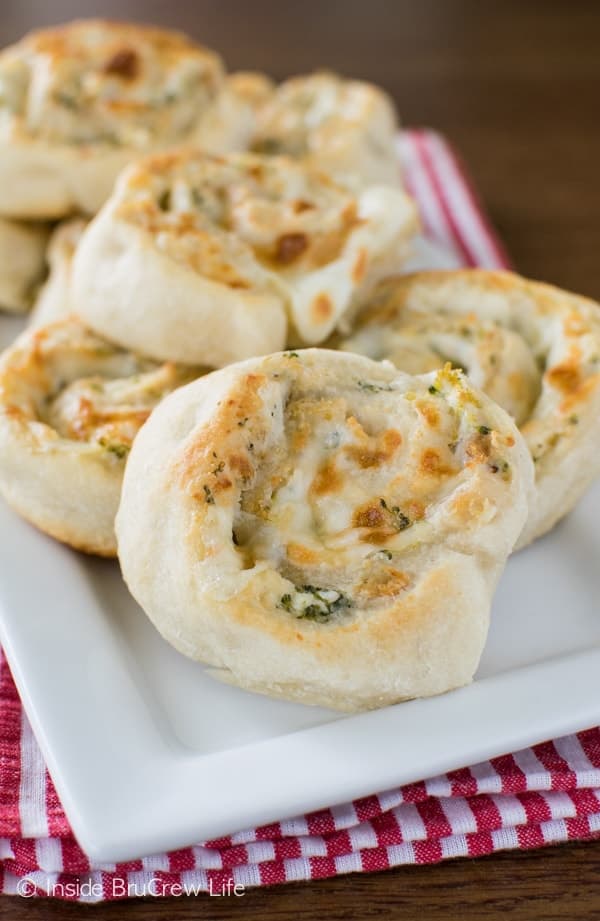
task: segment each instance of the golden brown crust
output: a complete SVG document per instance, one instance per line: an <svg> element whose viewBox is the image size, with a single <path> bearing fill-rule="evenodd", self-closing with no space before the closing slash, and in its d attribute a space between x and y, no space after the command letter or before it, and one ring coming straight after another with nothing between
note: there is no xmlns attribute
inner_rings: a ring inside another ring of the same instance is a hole
<svg viewBox="0 0 600 921"><path fill-rule="evenodd" d="M145 158L121 175L111 198L84 234L75 258L73 276L74 307L97 332L154 357L217 367L251 356L277 351L289 343L315 344L324 340L336 326L348 322L360 292L369 288L391 266L401 264L418 223L414 203L400 190L376 186L353 193L319 170L286 158L237 153L219 157L191 148Z"/></svg>
<svg viewBox="0 0 600 921"><path fill-rule="evenodd" d="M381 182L396 185L400 183L400 169L395 147L397 118L392 101L380 88L366 82L346 79L330 72L318 72L308 75L292 77L272 89L251 75L240 78L236 91L254 107L257 116L251 148L260 154L283 155L314 164L352 185Z"/></svg>
<svg viewBox="0 0 600 921"><path fill-rule="evenodd" d="M323 173L306 171L283 159L266 159L250 154L231 155L225 158L180 150L147 158L131 171L121 187L121 200L116 210L116 218L138 227L155 239L159 238L162 251L199 274L232 288L250 288L256 278L249 261L278 268L310 271L338 258L357 222L355 198ZM303 196L310 201L312 207L297 212L295 191L300 184ZM325 306L319 308L329 316L332 308L324 293L318 298ZM248 272L244 272L240 264L248 261Z"/></svg>
<svg viewBox="0 0 600 921"><path fill-rule="evenodd" d="M0 491L16 511L44 532L84 552L113 557L116 552L113 522L118 503L124 467L133 440L153 408L165 394L194 378L197 373L167 363L161 366L120 349L89 332L78 320L72 318L25 332L4 354L0 362Z"/></svg>
<svg viewBox="0 0 600 921"><path fill-rule="evenodd" d="M144 148L154 139L177 141L195 128L191 104L198 105L197 120L203 107L215 98L224 78L219 56L193 42L182 33L136 24L95 19L76 21L63 26L32 32L0 54L0 71L11 87L11 130L16 136L67 144L113 144Z"/></svg>
<svg viewBox="0 0 600 921"><path fill-rule="evenodd" d="M0 53L0 175L4 190L0 205L0 215L24 219L59 219L74 213L95 214L109 196L116 178L125 166L143 154L186 143L214 152L244 149L252 124L251 108L227 89L220 56L178 33L139 25L93 19L32 33Z"/></svg>
<svg viewBox="0 0 600 921"><path fill-rule="evenodd" d="M358 316L354 335L340 344L342 348L394 361L398 367L409 367L412 372L429 370L449 359L465 368L474 381L516 417L536 464L537 497L521 541L522 545L545 531L569 510L600 467L596 446L600 444L597 416L600 408L600 306L592 301L541 283L530 281L509 272L468 269L449 272L423 272L384 280L372 293Z"/></svg>
<svg viewBox="0 0 600 921"><path fill-rule="evenodd" d="M155 412L131 452L117 525L121 565L130 589L166 638L180 650L225 672L225 679L255 690L350 709L437 692L470 679L481 649L492 586L524 520L532 470L524 445L508 416L451 369L415 379L357 356L320 350L280 353L230 366L182 390ZM438 425L432 428L421 410L427 402L436 408ZM452 653L442 653L448 629L454 630ZM152 470L141 469L148 451L156 458ZM140 533L154 535L140 555ZM445 621L449 596L453 611Z"/></svg>
<svg viewBox="0 0 600 921"><path fill-rule="evenodd" d="M238 71L227 75L227 85L231 92L238 96L255 110L266 103L272 96L276 86L273 80L264 73L252 71Z"/></svg>

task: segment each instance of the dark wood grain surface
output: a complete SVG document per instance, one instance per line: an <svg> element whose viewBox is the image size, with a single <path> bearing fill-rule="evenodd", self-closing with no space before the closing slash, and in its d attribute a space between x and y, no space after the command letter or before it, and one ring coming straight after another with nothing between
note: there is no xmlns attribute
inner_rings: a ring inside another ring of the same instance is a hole
<svg viewBox="0 0 600 921"><path fill-rule="evenodd" d="M14 897L0 897L0 917L17 921L157 921L186 921L195 917L209 921L397 921L549 921L597 921L600 917L600 845L574 843L528 852L506 852L477 860L459 859L432 866L408 867L376 874L345 876L312 883L294 883L267 889L248 890L245 896L220 898L207 896L164 899L136 899L87 907L53 900L27 900Z"/></svg>
<svg viewBox="0 0 600 921"><path fill-rule="evenodd" d="M434 126L446 133L462 152L492 218L520 271L600 298L600 4L595 0L356 0L106 0L4 0L0 8L0 40L3 45L36 25L92 14L162 23L181 28L222 52L230 68L260 68L280 77L323 65L378 82L394 95L405 123ZM248 892L244 898L144 900L92 908L56 903L0 898L0 916L15 919L74 919L92 915L99 919L238 918L277 921L292 919L427 919L500 921L508 914L513 921L600 920L600 843L562 845L533 853L506 853L479 860L455 860L432 867L409 867L370 876L355 876Z"/></svg>

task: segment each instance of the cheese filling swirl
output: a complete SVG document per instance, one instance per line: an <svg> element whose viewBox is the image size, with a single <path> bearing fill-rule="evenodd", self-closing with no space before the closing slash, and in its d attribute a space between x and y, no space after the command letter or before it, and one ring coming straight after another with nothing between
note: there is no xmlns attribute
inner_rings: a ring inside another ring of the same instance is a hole
<svg viewBox="0 0 600 921"><path fill-rule="evenodd" d="M88 20L32 33L0 54L1 124L5 136L25 136L51 144L123 146L144 150L153 145L180 142L195 131L202 115L215 100L224 79L223 68L218 55L196 44L180 33L132 24Z"/></svg>
<svg viewBox="0 0 600 921"><path fill-rule="evenodd" d="M167 393L196 376L191 369L157 363L121 349L91 333L74 317L24 333L0 358L0 491L16 510L48 533L77 547L104 555L114 555L116 550L113 527L125 462L137 433L154 408Z"/></svg>
<svg viewBox="0 0 600 921"><path fill-rule="evenodd" d="M251 106L228 89L221 57L177 32L141 25L90 19L30 33L19 42L0 51L0 176L3 186L0 214L9 218L55 220L77 213L95 214L109 196L117 176L126 165L143 155L181 144L196 144L215 152L245 149L253 121Z"/></svg>
<svg viewBox="0 0 600 921"><path fill-rule="evenodd" d="M250 687L297 685L301 660L309 691L286 690L291 696L340 703L334 680L314 678L321 656L337 647L341 658L357 654L357 644L365 642L365 655L387 637L391 645L404 643L392 624L401 624L417 598L442 615L447 599L431 587L442 571L453 585L466 579L455 600L473 630L467 663L447 665L429 682L423 662L416 666L419 677L388 673L379 691L357 690L357 707L380 695L388 700L430 692L474 667L485 631L492 587L526 517L532 465L521 438L506 413L469 385L461 373L448 368L416 378L362 358L324 350L302 350L251 360L216 372L171 396L155 413L132 450L117 524L120 556L126 581L150 617L179 650L227 672L229 680ZM294 659L295 666L260 661L262 643ZM245 641L257 652L253 667L238 660L236 652ZM169 564L151 577L152 561L162 558L168 552ZM152 451L156 465L142 477L143 456ZM141 530L156 536L139 552Z"/></svg>
<svg viewBox="0 0 600 921"><path fill-rule="evenodd" d="M256 124L251 142L251 150L270 155L284 155L316 164L342 181L352 184L386 183L397 186L400 181L400 167L396 147L398 123L393 103L383 90L367 82L345 79L331 72L318 72L291 78L270 89L258 75L241 75L237 80L234 74L230 79L232 88L253 101L256 111Z"/></svg>
<svg viewBox="0 0 600 921"><path fill-rule="evenodd" d="M529 447L536 469L536 496L519 547L550 529L572 506L600 470L600 306L591 300L508 273L473 269L453 272L426 272L382 280L364 304L352 335L341 342L341 348L380 360L389 359L399 368L416 374L450 363L465 370L471 379L515 418Z"/></svg>
<svg viewBox="0 0 600 921"><path fill-rule="evenodd" d="M96 331L157 358L206 363L217 367L235 360L279 350L293 339L310 344L321 342L338 326L348 322L358 296L391 268L401 264L418 222L414 205L402 191L378 185L354 194L320 171L284 157L235 154L217 158L198 151L184 150L146 158L122 175L110 200L84 234L74 262L74 295L76 309Z"/></svg>

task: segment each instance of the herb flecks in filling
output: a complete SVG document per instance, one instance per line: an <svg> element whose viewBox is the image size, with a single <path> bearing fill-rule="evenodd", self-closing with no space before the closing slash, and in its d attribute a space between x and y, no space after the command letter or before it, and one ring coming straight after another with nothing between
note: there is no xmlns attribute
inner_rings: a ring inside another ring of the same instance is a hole
<svg viewBox="0 0 600 921"><path fill-rule="evenodd" d="M363 380L358 380L357 385L360 389L366 392L372 393L389 392L393 392L394 388L391 384L375 383Z"/></svg>
<svg viewBox="0 0 600 921"><path fill-rule="evenodd" d="M467 442L493 446L494 451L479 450L483 466L504 455L498 432L481 433L479 427L486 419L471 409L456 409L454 403L468 386L457 372L445 372L461 381L461 391L442 379L444 399L434 399L426 393L431 378L421 383L410 401L394 379L352 376L341 395L336 391L321 396L304 377L295 386L291 371L279 372L289 353L283 353L275 370L281 377L282 428L275 445L256 443L256 476L247 490L241 482L240 513L234 524L246 567L265 561L287 581L273 598L273 606L296 618L323 621L350 607L368 611L405 591L411 583L414 556L432 541L431 520L470 458L464 456ZM359 382L394 390L403 406L397 414L388 393L358 394ZM276 399L270 397L264 403L265 430ZM434 432L420 405L431 407L437 424ZM453 459L448 444L453 442L456 455Z"/></svg>
<svg viewBox="0 0 600 921"><path fill-rule="evenodd" d="M39 142L64 145L108 145L143 151L155 146L166 147L194 137L199 119L216 98L223 80L221 64L215 55L176 33L117 22L85 21L32 33L15 46L19 51L20 66L15 68L8 57L0 66L3 91L0 106L9 110L18 130ZM37 85L35 94L27 91L29 83Z"/></svg>
<svg viewBox="0 0 600 921"><path fill-rule="evenodd" d="M339 591L307 585L296 587L293 593L286 593L281 597L277 606L293 615L298 619L310 620L320 623L326 623L335 615L348 610L353 606L352 600Z"/></svg>
<svg viewBox="0 0 600 921"><path fill-rule="evenodd" d="M127 457L131 449L131 445L120 443L111 443L103 439L100 439L99 444L103 447L110 453L120 460Z"/></svg>
<svg viewBox="0 0 600 921"><path fill-rule="evenodd" d="M169 188L162 191L159 195L157 200L158 206L161 211L166 212L170 211L171 207L171 192Z"/></svg>
<svg viewBox="0 0 600 921"><path fill-rule="evenodd" d="M497 474L499 473L504 480L510 480L511 476L511 471L510 464L505 460L500 459L489 463L489 468L492 473Z"/></svg>
<svg viewBox="0 0 600 921"><path fill-rule="evenodd" d="M402 531L409 527L412 523L407 515L403 512L402 512L398 506L393 506L389 507L383 498L379 500L381 505L391 517L394 525L398 531Z"/></svg>
<svg viewBox="0 0 600 921"><path fill-rule="evenodd" d="M353 526L359 529L363 529L367 532L361 537L361 541L374 544L381 543L410 527L413 523L409 516L396 505L389 505L384 498L370 502L356 510L353 519Z"/></svg>

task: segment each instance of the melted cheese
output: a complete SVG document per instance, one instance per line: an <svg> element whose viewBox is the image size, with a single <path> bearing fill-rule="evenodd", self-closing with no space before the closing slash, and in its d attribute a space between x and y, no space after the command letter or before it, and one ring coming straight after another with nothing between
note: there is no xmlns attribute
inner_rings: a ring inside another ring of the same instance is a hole
<svg viewBox="0 0 600 921"><path fill-rule="evenodd" d="M377 359L390 358L398 368L414 373L433 369L448 360L465 369L472 381L510 413L520 427L535 462L537 483L554 473L558 460L587 438L583 427L579 427L580 415L588 414L600 382L600 316L597 303L509 273L480 270L464 270L453 272L429 272L387 279L376 287L359 317L355 333L341 344L341 348Z"/></svg>
<svg viewBox="0 0 600 921"><path fill-rule="evenodd" d="M217 55L175 32L137 25L90 20L32 33L0 54L0 123L5 133L20 134L54 144L123 146L143 149L154 143L176 143L191 135L205 110L214 100L224 80L221 62Z"/></svg>
<svg viewBox="0 0 600 921"><path fill-rule="evenodd" d="M288 276L309 271L337 258L350 232L357 224L356 199L324 175L280 158L267 159L251 155L232 155L224 159L190 152L151 157L131 170L117 192L119 218L145 229L155 239L157 247L172 258L208 278L230 286L243 288L266 282L267 273Z"/></svg>
<svg viewBox="0 0 600 921"><path fill-rule="evenodd" d="M61 389L57 396L51 399L45 415L46 421L64 438L100 445L120 458L126 456L137 433L156 405L170 392L196 376L191 372L168 363L151 370L124 378L108 379L98 376L87 378L79 378Z"/></svg>
<svg viewBox="0 0 600 921"><path fill-rule="evenodd" d="M413 374L425 373L443 366L448 361L467 372L474 385L483 390L516 419L519 426L527 419L539 396L541 385L541 372L528 344L518 332L485 321L472 314L461 317L440 313L432 315L406 309L398 312L391 323L368 322L352 337L344 342L343 348L378 360L389 359L400 369Z"/></svg>
<svg viewBox="0 0 600 921"><path fill-rule="evenodd" d="M96 449L120 459L126 456L134 438L154 407L170 392L198 376L197 370L166 363L162 365L113 346L87 330L74 317L27 333L15 344L10 373L5 373L0 392L0 401L6 411L19 413L44 425L44 438L60 438Z"/></svg>
<svg viewBox="0 0 600 921"><path fill-rule="evenodd" d="M389 140L387 133L393 131L395 124L393 105L383 91L368 83L346 80L331 73L317 73L312 75L292 78L279 85L269 98L265 93L258 98L262 104L258 112L258 124L252 148L261 153L288 155L294 157L304 157L343 148L349 135L358 134L368 138L375 149L378 143L384 147Z"/></svg>
<svg viewBox="0 0 600 921"><path fill-rule="evenodd" d="M233 528L239 552L244 555L246 568L266 559L298 588L300 596L290 595L293 612L311 601L302 586L337 591L341 597L372 603L404 590L411 582L411 555L427 544L443 539L443 533L494 519L513 471L508 460L515 438L485 424L490 421L461 375L447 368L429 379L417 378L416 390L410 390L406 379L358 379L340 384L337 394L316 394L279 374L263 391L264 425L276 431L263 453L258 447L257 420L252 420L247 437L252 445ZM313 600L316 619L325 599ZM336 610L343 605L339 599L328 599ZM475 494L470 487L475 480L479 485Z"/></svg>

